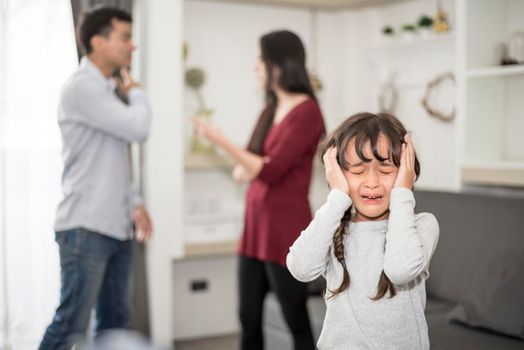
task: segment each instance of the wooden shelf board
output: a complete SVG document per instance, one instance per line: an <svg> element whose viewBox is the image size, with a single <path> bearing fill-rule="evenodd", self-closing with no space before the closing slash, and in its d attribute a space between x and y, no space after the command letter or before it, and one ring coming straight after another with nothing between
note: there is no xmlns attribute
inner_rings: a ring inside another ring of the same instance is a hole
<svg viewBox="0 0 524 350"><path fill-rule="evenodd" d="M403 40L400 38L393 39L391 42L381 45L368 48L368 54L382 54L396 52L401 52L405 50L414 49L419 49L422 47L427 47L434 46L436 47L447 44L453 44L455 39L454 33L452 31L451 33L435 34L427 38L415 36L412 40Z"/></svg>
<svg viewBox="0 0 524 350"><path fill-rule="evenodd" d="M464 162L461 167L461 178L463 182L470 183L493 185L513 186L520 187L524 187L524 162Z"/></svg>
<svg viewBox="0 0 524 350"><path fill-rule="evenodd" d="M227 255L234 254L236 251L238 242L235 240L227 240L227 241L195 243L186 243L184 248L185 252L185 257L198 257L214 255Z"/></svg>
<svg viewBox="0 0 524 350"><path fill-rule="evenodd" d="M471 69L467 71L467 77L471 79L489 78L502 77L520 75L524 74L524 64L519 64L521 65L502 66L488 67Z"/></svg>
<svg viewBox="0 0 524 350"><path fill-rule="evenodd" d="M185 170L193 170L216 169L232 169L234 165L233 161L221 155L217 154L187 154L185 157Z"/></svg>

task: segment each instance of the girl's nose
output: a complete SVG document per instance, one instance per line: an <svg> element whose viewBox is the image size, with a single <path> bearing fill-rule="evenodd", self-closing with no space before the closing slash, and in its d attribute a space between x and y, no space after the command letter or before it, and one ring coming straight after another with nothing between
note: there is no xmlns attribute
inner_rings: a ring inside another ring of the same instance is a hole
<svg viewBox="0 0 524 350"><path fill-rule="evenodd" d="M364 184L365 187L369 189L375 189L379 187L378 178L378 177L374 172L370 172L366 177Z"/></svg>

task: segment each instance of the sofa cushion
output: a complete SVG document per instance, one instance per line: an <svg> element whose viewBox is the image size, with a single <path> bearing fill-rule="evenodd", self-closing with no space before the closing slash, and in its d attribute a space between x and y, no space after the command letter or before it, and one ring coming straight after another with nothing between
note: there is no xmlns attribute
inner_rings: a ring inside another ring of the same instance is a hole
<svg viewBox="0 0 524 350"><path fill-rule="evenodd" d="M524 339L524 235L522 235L521 242L515 242L509 245L507 251L497 258L497 263L492 264L483 276L476 275L471 283L470 297L459 303L448 315L449 319L461 322L469 326L485 328Z"/></svg>
<svg viewBox="0 0 524 350"><path fill-rule="evenodd" d="M449 319L461 322L470 326L486 328L506 334L524 338L524 277L524 200L523 196L515 195L511 198L489 194L464 194L417 191L417 211L429 211L435 214L440 226L440 236L438 245L430 266L430 277L427 283L427 295L460 302L448 315Z"/></svg>
<svg viewBox="0 0 524 350"><path fill-rule="evenodd" d="M455 305L449 302L439 301L430 298L427 303L425 313L429 331L430 344L432 350L462 350L466 349L485 350L490 350L494 349L501 350L511 350L524 349L524 342L518 339L505 336L485 330L469 328L457 323L450 323L447 318L447 314Z"/></svg>
<svg viewBox="0 0 524 350"><path fill-rule="evenodd" d="M440 234L438 245L430 264L430 276L427 282L427 292L429 296L456 302L473 298L481 283L492 269L491 266L499 264L501 258L508 254L516 254L516 258L523 255L514 250L514 245L524 246L523 242L524 212L524 198L509 198L501 196L482 194L454 193L427 191L416 191L415 195L417 212L427 211L433 213L439 222Z"/></svg>

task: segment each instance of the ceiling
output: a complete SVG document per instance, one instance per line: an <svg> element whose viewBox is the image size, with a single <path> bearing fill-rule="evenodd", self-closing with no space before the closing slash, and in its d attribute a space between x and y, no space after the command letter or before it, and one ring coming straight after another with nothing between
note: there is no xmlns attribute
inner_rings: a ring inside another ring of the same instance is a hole
<svg viewBox="0 0 524 350"><path fill-rule="evenodd" d="M361 8L394 3L400 2L406 0L215 0L213 1L232 2L247 4L258 4L280 6L290 6L314 8L329 10L346 9L357 9Z"/></svg>

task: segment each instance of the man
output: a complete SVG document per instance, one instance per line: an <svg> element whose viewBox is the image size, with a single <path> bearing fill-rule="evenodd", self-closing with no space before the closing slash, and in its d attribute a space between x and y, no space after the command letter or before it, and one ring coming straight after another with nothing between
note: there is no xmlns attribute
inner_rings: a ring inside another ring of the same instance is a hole
<svg viewBox="0 0 524 350"><path fill-rule="evenodd" d="M62 181L64 198L58 207L55 224L56 240L59 246L61 270L61 290L60 303L40 345L40 350L57 350L68 349L84 340L92 308L96 309L96 335L106 330L126 327L129 319L129 282L133 251L133 223L138 241L147 240L152 234L151 221L139 195L132 187L129 147L130 142L143 142L147 137L150 127L150 113L148 103L140 85L131 78L127 70L135 47L131 37L132 21L130 15L116 8L98 8L87 14L79 26L78 35L85 54L78 69L64 86L59 104L58 119L62 135L64 167ZM112 80L112 74L121 70L122 79ZM115 89L128 100L128 105L117 97Z"/></svg>

